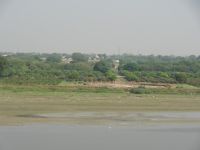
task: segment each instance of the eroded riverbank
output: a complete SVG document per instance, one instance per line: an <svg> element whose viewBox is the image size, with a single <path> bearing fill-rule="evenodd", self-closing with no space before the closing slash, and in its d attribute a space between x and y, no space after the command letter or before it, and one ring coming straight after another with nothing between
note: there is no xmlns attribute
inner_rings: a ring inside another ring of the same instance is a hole
<svg viewBox="0 0 200 150"><path fill-rule="evenodd" d="M31 118L47 120L53 120L51 121L56 120L61 123L70 124L86 124L91 125L89 124L102 125L109 125L107 124L114 125L126 125L128 126L140 123L143 124L172 124L176 123L183 124L199 124L200 126L200 112L66 112L64 113L50 113L46 114L30 115L23 115L18 117L27 118Z"/></svg>

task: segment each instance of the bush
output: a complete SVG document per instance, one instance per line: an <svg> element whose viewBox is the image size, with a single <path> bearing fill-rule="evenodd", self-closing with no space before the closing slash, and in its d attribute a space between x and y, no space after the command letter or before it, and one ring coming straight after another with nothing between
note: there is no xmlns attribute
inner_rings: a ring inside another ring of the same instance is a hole
<svg viewBox="0 0 200 150"><path fill-rule="evenodd" d="M127 71L124 71L123 74L124 75L126 80L131 81L138 81L138 77L135 73Z"/></svg>
<svg viewBox="0 0 200 150"><path fill-rule="evenodd" d="M109 72L105 72L107 73L105 74L108 81L115 81L117 78L116 73L111 70L107 71Z"/></svg>
<svg viewBox="0 0 200 150"><path fill-rule="evenodd" d="M186 73L176 73L174 76L176 81L179 83L186 83L187 81L187 77Z"/></svg>
<svg viewBox="0 0 200 150"><path fill-rule="evenodd" d="M137 87L139 88L134 88L130 90L130 93L137 94L150 94L151 93L150 90L149 90L144 87Z"/></svg>

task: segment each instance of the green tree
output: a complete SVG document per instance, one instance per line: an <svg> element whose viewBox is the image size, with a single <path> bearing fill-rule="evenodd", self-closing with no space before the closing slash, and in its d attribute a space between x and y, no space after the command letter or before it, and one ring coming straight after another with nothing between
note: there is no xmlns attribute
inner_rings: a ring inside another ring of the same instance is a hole
<svg viewBox="0 0 200 150"><path fill-rule="evenodd" d="M66 76L69 80L73 80L78 81L80 78L80 73L77 71L71 71L67 73Z"/></svg>
<svg viewBox="0 0 200 150"><path fill-rule="evenodd" d="M106 77L109 81L115 81L117 78L116 73L111 70L110 70L105 73Z"/></svg>
<svg viewBox="0 0 200 150"><path fill-rule="evenodd" d="M65 70L73 70L86 71L84 72L91 71L92 70L92 66L89 65L91 64L84 62L76 62L78 63L65 64L64 67Z"/></svg>
<svg viewBox="0 0 200 150"><path fill-rule="evenodd" d="M126 80L131 81L138 81L138 77L135 73L127 71L124 71L123 74L124 75Z"/></svg>
<svg viewBox="0 0 200 150"><path fill-rule="evenodd" d="M73 61L76 62L84 62L88 61L88 56L84 54L80 53L73 53L72 56Z"/></svg>
<svg viewBox="0 0 200 150"><path fill-rule="evenodd" d="M105 73L111 69L111 64L110 64L106 61L99 61L101 62L97 62L94 67L94 71L99 71L103 73Z"/></svg>
<svg viewBox="0 0 200 150"><path fill-rule="evenodd" d="M124 70L131 71L138 71L139 70L139 66L135 63L128 63L124 65L123 68Z"/></svg>
<svg viewBox="0 0 200 150"><path fill-rule="evenodd" d="M187 81L187 75L184 73L175 73L175 75L174 76L176 81L180 83L186 83Z"/></svg>
<svg viewBox="0 0 200 150"><path fill-rule="evenodd" d="M159 72L158 75L159 77L168 78L169 78L169 77L168 73L164 72Z"/></svg>
<svg viewBox="0 0 200 150"><path fill-rule="evenodd" d="M3 72L6 67L7 63L7 59L1 56L0 57L0 76L2 76Z"/></svg>
<svg viewBox="0 0 200 150"><path fill-rule="evenodd" d="M57 63L61 62L61 55L54 53L55 54L50 54L47 58L47 60L48 62Z"/></svg>

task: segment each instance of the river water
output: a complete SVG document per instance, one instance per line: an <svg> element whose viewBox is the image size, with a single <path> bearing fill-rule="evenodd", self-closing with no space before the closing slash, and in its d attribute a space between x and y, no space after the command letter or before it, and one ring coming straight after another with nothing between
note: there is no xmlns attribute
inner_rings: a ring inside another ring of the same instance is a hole
<svg viewBox="0 0 200 150"><path fill-rule="evenodd" d="M182 126L178 125L164 126L95 126L77 125L73 126L67 125L46 125L36 124L38 125L16 126L5 127L0 127L0 150L200 150L200 127L196 126L189 125Z"/></svg>

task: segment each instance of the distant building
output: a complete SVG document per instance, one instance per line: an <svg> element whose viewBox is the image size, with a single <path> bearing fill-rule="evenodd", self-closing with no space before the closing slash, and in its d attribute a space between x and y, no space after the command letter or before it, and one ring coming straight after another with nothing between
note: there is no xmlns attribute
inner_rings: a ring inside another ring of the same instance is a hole
<svg viewBox="0 0 200 150"><path fill-rule="evenodd" d="M119 60L113 60L112 65L114 69L118 69L120 62Z"/></svg>
<svg viewBox="0 0 200 150"><path fill-rule="evenodd" d="M62 63L68 64L72 62L73 60L70 56L70 58L65 57L67 56L62 56L62 60L61 58Z"/></svg>
<svg viewBox="0 0 200 150"><path fill-rule="evenodd" d="M39 58L43 61L46 61L48 59L45 57Z"/></svg>
<svg viewBox="0 0 200 150"><path fill-rule="evenodd" d="M101 60L99 56L97 55L93 56L92 58L92 56L88 58L88 62L93 63L99 62Z"/></svg>

